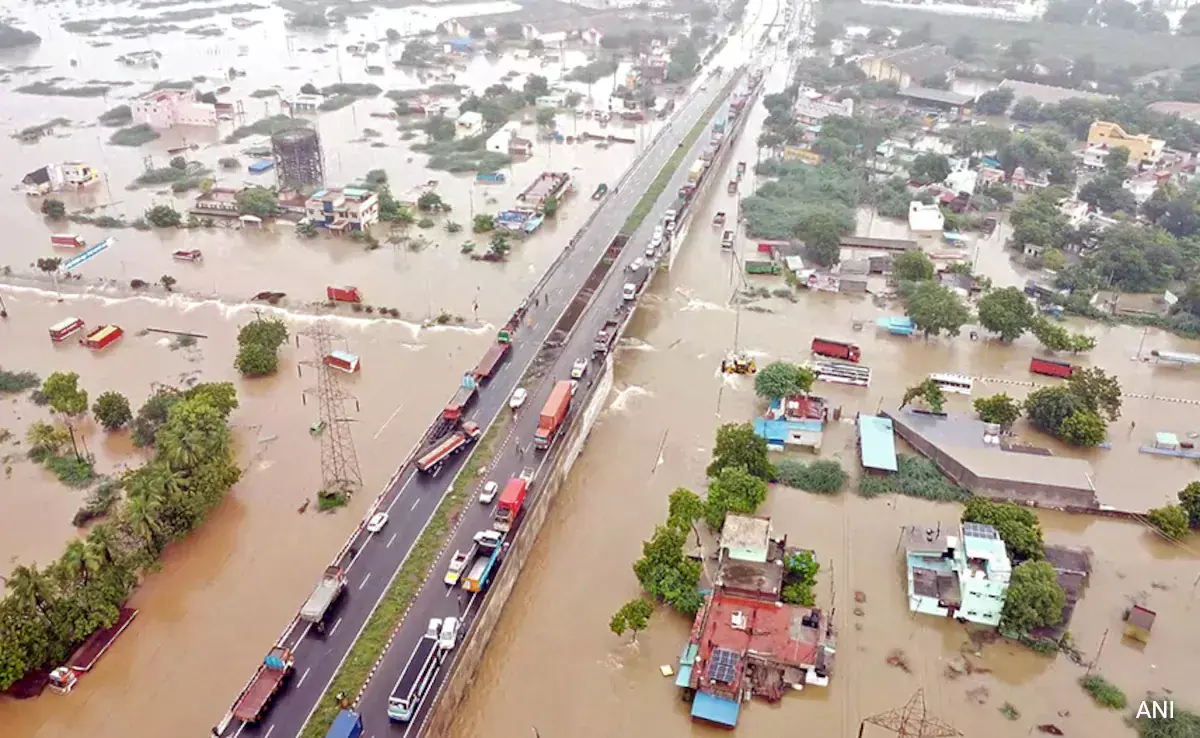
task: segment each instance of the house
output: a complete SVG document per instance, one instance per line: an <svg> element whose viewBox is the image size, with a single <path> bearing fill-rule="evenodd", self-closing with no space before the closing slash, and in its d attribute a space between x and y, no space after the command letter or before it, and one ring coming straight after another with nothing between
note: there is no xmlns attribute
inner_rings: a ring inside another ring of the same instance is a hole
<svg viewBox="0 0 1200 738"><path fill-rule="evenodd" d="M1088 146L1075 152L1074 155L1080 160L1080 164L1086 168L1094 170L1104 169L1110 149L1099 146Z"/></svg>
<svg viewBox="0 0 1200 738"><path fill-rule="evenodd" d="M869 79L876 81L895 81L901 89L921 85L928 79L942 77L950 79L959 64L942 46L924 44L915 47L888 52L880 55L864 57L856 62Z"/></svg>
<svg viewBox="0 0 1200 738"><path fill-rule="evenodd" d="M1161 184L1170 179L1170 172L1147 172L1128 178L1122 183L1122 187L1133 195L1135 202L1140 206L1150 198Z"/></svg>
<svg viewBox="0 0 1200 738"><path fill-rule="evenodd" d="M484 129L484 120L482 114L476 111L469 111L461 114L456 120L455 125L456 138L466 138L480 135Z"/></svg>
<svg viewBox="0 0 1200 738"><path fill-rule="evenodd" d="M771 530L770 519L765 517L756 517L734 514L729 514L722 529L718 555L720 560L730 560L762 563L767 561Z"/></svg>
<svg viewBox="0 0 1200 738"><path fill-rule="evenodd" d="M379 204L377 195L372 191L359 188L347 187L342 189L332 188L319 190L307 199L305 206L305 216L315 225L325 227L333 231L363 231L379 220Z"/></svg>
<svg viewBox="0 0 1200 738"><path fill-rule="evenodd" d="M799 124L808 126L820 124L827 116L852 116L854 111L854 101L851 97L839 102L830 100L818 99L808 99L801 96L793 108L793 112L796 120Z"/></svg>
<svg viewBox="0 0 1200 738"><path fill-rule="evenodd" d="M193 90L164 89L149 92L133 100L131 104L132 117L135 123L146 124L155 129L168 129L177 125L192 126L217 126L218 120L215 105L198 102Z"/></svg>
<svg viewBox="0 0 1200 738"><path fill-rule="evenodd" d="M63 187L79 189L84 188L99 182L100 176L97 170L92 167L81 162L65 162L59 166Z"/></svg>
<svg viewBox="0 0 1200 738"><path fill-rule="evenodd" d="M944 227L944 216L937 204L924 204L918 201L911 201L908 215L909 229L915 232L941 232Z"/></svg>
<svg viewBox="0 0 1200 738"><path fill-rule="evenodd" d="M520 124L514 121L509 121L502 126L497 131L487 138L485 145L486 150L492 152L505 154L509 154L510 144L512 140L516 135L520 128Z"/></svg>
<svg viewBox="0 0 1200 738"><path fill-rule="evenodd" d="M510 138L508 152L510 156L520 156L527 157L532 155L533 147L533 142L528 139L522 138L518 136L514 136Z"/></svg>
<svg viewBox="0 0 1200 738"><path fill-rule="evenodd" d="M937 616L948 617L994 627L999 625L1013 565L995 527L967 522L959 528L908 526L905 534L906 562L910 611Z"/></svg>
<svg viewBox="0 0 1200 738"><path fill-rule="evenodd" d="M47 165L28 173L22 180L22 184L25 188L26 194L30 196L41 196L57 190L61 185L61 177L60 173L55 165Z"/></svg>
<svg viewBox="0 0 1200 738"><path fill-rule="evenodd" d="M461 20L452 18L442 22L437 26L436 31L440 35L456 38L468 37L470 34L470 30Z"/></svg>
<svg viewBox="0 0 1200 738"><path fill-rule="evenodd" d="M1124 636L1144 643L1148 643L1153 625L1156 619L1156 612L1136 603L1125 613L1125 625Z"/></svg>
<svg viewBox="0 0 1200 738"><path fill-rule="evenodd" d="M297 94L291 98L283 101L283 105L287 107L292 113L303 112L317 112L324 99L322 95L304 94Z"/></svg>
<svg viewBox="0 0 1200 738"><path fill-rule="evenodd" d="M213 187L209 190L198 195L192 205L191 212L198 215L223 216L231 217L239 214L238 197L244 188Z"/></svg>
<svg viewBox="0 0 1200 738"><path fill-rule="evenodd" d="M1120 147L1128 149L1131 163L1146 164L1154 164L1160 159L1166 141L1143 134L1132 135L1124 131L1119 124L1098 120L1093 122L1089 129L1087 141L1089 146Z"/></svg>

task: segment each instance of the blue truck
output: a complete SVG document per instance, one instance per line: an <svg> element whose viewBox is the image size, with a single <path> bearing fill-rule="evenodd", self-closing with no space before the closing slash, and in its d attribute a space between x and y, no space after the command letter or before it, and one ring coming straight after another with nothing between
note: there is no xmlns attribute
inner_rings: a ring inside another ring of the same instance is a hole
<svg viewBox="0 0 1200 738"><path fill-rule="evenodd" d="M363 732L362 720L360 715L350 710L342 710L337 716L333 724L327 733L325 738L360 738Z"/></svg>

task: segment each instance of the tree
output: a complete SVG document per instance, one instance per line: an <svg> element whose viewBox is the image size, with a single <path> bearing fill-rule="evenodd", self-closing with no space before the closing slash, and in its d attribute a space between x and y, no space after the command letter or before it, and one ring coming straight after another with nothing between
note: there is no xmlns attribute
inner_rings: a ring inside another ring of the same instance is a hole
<svg viewBox="0 0 1200 738"><path fill-rule="evenodd" d="M753 427L748 423L740 424L724 424L717 429L713 453L713 458L706 470L706 477L711 478L718 477L723 469L730 467L743 467L751 474L765 481L769 481L774 477L775 471L769 460L766 440L754 433Z"/></svg>
<svg viewBox="0 0 1200 738"><path fill-rule="evenodd" d="M975 104L975 112L984 115L991 115L996 116L1005 114L1015 98L1012 90L1005 88L999 88L994 90L990 90L980 95Z"/></svg>
<svg viewBox="0 0 1200 738"><path fill-rule="evenodd" d="M816 575L819 571L819 564L810 552L800 551L788 556L785 560L784 585L781 590L780 599L785 603L810 607L815 604L815 596L813 590Z"/></svg>
<svg viewBox="0 0 1200 738"><path fill-rule="evenodd" d="M245 345L251 343L263 345L274 351L280 347L288 338L288 330L286 325L281 319L273 318L271 319L257 319L248 323L240 329L237 338L238 345Z"/></svg>
<svg viewBox="0 0 1200 738"><path fill-rule="evenodd" d="M1181 540L1187 536L1189 531L1189 515L1180 505L1169 505L1163 507L1150 509L1146 515L1147 519L1158 531L1170 540Z"/></svg>
<svg viewBox="0 0 1200 738"><path fill-rule="evenodd" d="M233 366L245 377L260 377L274 374L278 368L278 357L275 351L264 345L256 343L247 343L240 346Z"/></svg>
<svg viewBox="0 0 1200 738"><path fill-rule="evenodd" d="M449 207L437 193L432 191L426 191L419 196L417 203L418 210L425 212L431 212L445 210L449 210Z"/></svg>
<svg viewBox="0 0 1200 738"><path fill-rule="evenodd" d="M491 214L480 214L474 216L472 230L476 233L482 233L492 231L495 226L495 216Z"/></svg>
<svg viewBox="0 0 1200 738"><path fill-rule="evenodd" d="M536 74L531 74L526 79L523 86L523 90L527 101L531 103L539 97L545 96L549 94L550 90L547 78Z"/></svg>
<svg viewBox="0 0 1200 738"><path fill-rule="evenodd" d="M1088 409L1084 403L1066 385L1036 389L1028 395L1024 403L1024 409L1026 416L1034 426L1052 435L1058 436L1062 422L1079 411Z"/></svg>
<svg viewBox="0 0 1200 738"><path fill-rule="evenodd" d="M944 407L945 396L940 387L931 379L927 378L920 384L907 388L902 398L901 409L908 405L914 399L921 398L929 409L935 413L941 413Z"/></svg>
<svg viewBox="0 0 1200 738"><path fill-rule="evenodd" d="M616 635L621 636L627 630L632 631L634 643L637 639L637 633L647 626L649 617L653 614L653 603L643 598L639 597L622 605L620 609L613 615L610 621L610 628Z"/></svg>
<svg viewBox="0 0 1200 738"><path fill-rule="evenodd" d="M117 430L132 420L133 416L128 399L119 392L107 391L98 396L92 407L92 412L101 425L110 431Z"/></svg>
<svg viewBox="0 0 1200 738"><path fill-rule="evenodd" d="M1050 351L1064 351L1069 349L1071 345L1071 338L1069 332L1061 326L1043 317L1039 316L1031 322L1031 330L1040 343Z"/></svg>
<svg viewBox="0 0 1200 738"><path fill-rule="evenodd" d="M489 254L498 259L504 259L510 251L511 247L508 236L502 231L497 230L493 234L489 243Z"/></svg>
<svg viewBox="0 0 1200 738"><path fill-rule="evenodd" d="M66 217L66 206L62 201L55 198L48 198L42 201L40 208L41 213L47 217L53 219L61 219Z"/></svg>
<svg viewBox="0 0 1200 738"><path fill-rule="evenodd" d="M815 379L815 375L811 369L793 364L777 361L770 364L757 373L755 380L755 390L759 396L769 400L775 400L809 392Z"/></svg>
<svg viewBox="0 0 1200 738"><path fill-rule="evenodd" d="M1191 36L1200 36L1200 5L1190 5L1180 19L1177 31L1180 35Z"/></svg>
<svg viewBox="0 0 1200 738"><path fill-rule="evenodd" d="M307 95L317 95L321 94L319 89L312 82L307 82L300 87L299 93Z"/></svg>
<svg viewBox="0 0 1200 738"><path fill-rule="evenodd" d="M702 603L702 598L698 590L701 567L700 563L686 558L684 552L686 533L669 526L657 526L651 539L643 542L642 557L634 562L633 569L643 589L653 597L662 600L682 613L694 615Z"/></svg>
<svg viewBox="0 0 1200 738"><path fill-rule="evenodd" d="M978 52L979 44L972 36L962 35L955 40L950 49L951 55L960 60L966 60L975 56ZM986 112L983 114L995 114L997 113Z"/></svg>
<svg viewBox="0 0 1200 738"><path fill-rule="evenodd" d="M932 280L935 275L935 269L932 260L922 251L916 250L904 251L893 260L892 269L892 276L899 281L923 281Z"/></svg>
<svg viewBox="0 0 1200 738"><path fill-rule="evenodd" d="M27 430L25 438L31 454L46 455L56 455L70 440L68 433L61 428L39 420L32 423Z"/></svg>
<svg viewBox="0 0 1200 738"><path fill-rule="evenodd" d="M1013 60L1019 64L1024 64L1030 62L1033 58L1034 54L1033 41L1029 39L1021 38L1015 40L1009 45L1008 54Z"/></svg>
<svg viewBox="0 0 1200 738"><path fill-rule="evenodd" d="M1093 411L1087 410L1081 410L1073 413L1064 420L1059 429L1059 437L1063 440L1078 446L1097 446L1105 440L1107 426L1103 419Z"/></svg>
<svg viewBox="0 0 1200 738"><path fill-rule="evenodd" d="M548 107L543 107L538 109L537 116L537 122L540 127L547 128L554 128L556 113L555 109Z"/></svg>
<svg viewBox="0 0 1200 738"><path fill-rule="evenodd" d="M727 513L752 514L765 501L767 493L767 481L753 475L743 466L728 466L721 469L717 476L709 480L708 492L706 500L705 520L714 531L718 531L722 528Z"/></svg>
<svg viewBox="0 0 1200 738"><path fill-rule="evenodd" d="M980 299L977 310L979 322L985 329L999 334L1003 341L1010 342L1021 336L1030 326L1034 317L1034 308L1019 287L1007 287L990 292Z"/></svg>
<svg viewBox="0 0 1200 738"><path fill-rule="evenodd" d="M41 272L50 273L57 271L61 265L63 259L56 257L50 257L48 258L38 258L36 262L37 267Z"/></svg>
<svg viewBox="0 0 1200 738"><path fill-rule="evenodd" d="M803 218L796 228L796 233L804 242L807 255L818 264L829 267L840 262L840 240L845 231L844 224L838 221L832 214L824 212L815 212Z"/></svg>
<svg viewBox="0 0 1200 738"><path fill-rule="evenodd" d="M165 274L160 277L159 282L167 292L171 292L177 281L174 277Z"/></svg>
<svg viewBox="0 0 1200 738"><path fill-rule="evenodd" d="M1053 567L1046 561L1025 561L1017 566L1012 572L1002 612L1001 629L1009 633L1026 634L1037 628L1055 625L1061 621L1063 608L1066 604L1066 594L1057 581L1057 575Z"/></svg>
<svg viewBox="0 0 1200 738"><path fill-rule="evenodd" d="M1005 544L1010 554L1019 560L1044 558L1043 547L1043 534L1036 514L1030 510L1011 503L993 501L973 496L967 503L961 518L962 522L971 522L993 526Z"/></svg>
<svg viewBox="0 0 1200 738"><path fill-rule="evenodd" d="M1177 494L1180 505L1187 514L1189 519L1189 526L1193 528L1200 528L1200 481L1195 481L1189 483L1186 487Z"/></svg>
<svg viewBox="0 0 1200 738"><path fill-rule="evenodd" d="M1041 103L1031 96L1027 96L1017 100L1013 106L1010 115L1014 120L1025 122L1035 122L1041 118Z"/></svg>
<svg viewBox="0 0 1200 738"><path fill-rule="evenodd" d="M54 372L44 382L41 390L52 410L62 415L67 426L76 459L81 458L76 443L73 424L75 419L87 412L88 404L88 393L78 387L78 373Z"/></svg>
<svg viewBox="0 0 1200 738"><path fill-rule="evenodd" d="M152 226L161 228L176 227L182 225L182 218L179 212L169 205L157 205L145 211L144 217Z"/></svg>
<svg viewBox="0 0 1200 738"><path fill-rule="evenodd" d="M921 284L908 300L907 313L918 329L922 331L926 337L939 335L944 332L953 337L959 335L961 329L971 318L970 311L958 295L948 288L929 280Z"/></svg>
<svg viewBox="0 0 1200 738"><path fill-rule="evenodd" d="M1021 403L1004 393L1000 393L986 398L979 398L974 401L974 408L983 422L999 424L1006 429L1012 426L1021 415Z"/></svg>
<svg viewBox="0 0 1200 738"><path fill-rule="evenodd" d="M1120 175L1106 174L1086 183L1080 188L1078 196L1079 200L1106 213L1123 212L1129 214L1136 214L1136 201L1132 193L1123 187L1123 179ZM1118 148L1112 152L1125 150Z"/></svg>
<svg viewBox="0 0 1200 738"><path fill-rule="evenodd" d="M262 187L248 187L237 193L236 198L239 213L252 215L265 219L274 217L278 211L278 197L275 190Z"/></svg>
<svg viewBox="0 0 1200 738"><path fill-rule="evenodd" d="M188 163L185 157L181 156L174 156L169 161L169 166L170 168L182 171L188 169Z"/></svg>
<svg viewBox="0 0 1200 738"><path fill-rule="evenodd" d="M699 542L699 535L694 526L696 520L704 517L705 509L705 502L691 490L681 487L673 491L669 497L668 518L668 524L685 533L689 530L695 531Z"/></svg>
<svg viewBox="0 0 1200 738"><path fill-rule="evenodd" d="M1123 178L1129 165L1130 157L1129 149L1122 146L1116 146L1109 149L1105 162L1105 169L1108 174L1121 178Z"/></svg>
<svg viewBox="0 0 1200 738"><path fill-rule="evenodd" d="M874 44L884 44L890 41L893 37L892 31L886 27L872 27L868 33L867 38L867 42Z"/></svg>
<svg viewBox="0 0 1200 738"><path fill-rule="evenodd" d="M542 209L543 214L548 218L553 218L556 216L558 207L558 198L550 194L543 202Z"/></svg>
<svg viewBox="0 0 1200 738"><path fill-rule="evenodd" d="M911 177L918 182L926 184L940 183L948 177L952 170L949 160L945 155L932 152L925 152L916 156L909 168Z"/></svg>
<svg viewBox="0 0 1200 738"><path fill-rule="evenodd" d="M168 412L171 406L183 398L183 394L174 389L162 388L149 397L140 408L133 422L131 435L135 446L140 447L145 447L153 444L157 430L166 420Z"/></svg>
<svg viewBox="0 0 1200 738"><path fill-rule="evenodd" d="M10 592L15 601L29 609L36 611L49 623L49 611L54 595L50 581L44 572L39 571L36 564L16 566L5 580L5 586Z"/></svg>
<svg viewBox="0 0 1200 738"><path fill-rule="evenodd" d="M1099 366L1076 370L1068 380L1068 386L1071 392L1082 401L1083 407L1112 421L1116 421L1120 416L1122 402L1120 385L1115 376L1107 375Z"/></svg>

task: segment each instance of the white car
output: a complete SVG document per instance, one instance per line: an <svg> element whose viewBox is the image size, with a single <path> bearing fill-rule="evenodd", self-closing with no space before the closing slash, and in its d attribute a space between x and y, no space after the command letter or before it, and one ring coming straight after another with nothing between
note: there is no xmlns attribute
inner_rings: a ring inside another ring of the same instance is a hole
<svg viewBox="0 0 1200 738"><path fill-rule="evenodd" d="M651 245L656 247L662 243L664 232L663 226L656 226L651 239Z"/></svg>
<svg viewBox="0 0 1200 738"><path fill-rule="evenodd" d="M428 637L439 638L443 620L440 618L431 618L428 624L426 636Z"/></svg>
<svg viewBox="0 0 1200 738"><path fill-rule="evenodd" d="M366 527L367 530L371 533L379 533L388 522L388 513L380 512L371 517Z"/></svg>
<svg viewBox="0 0 1200 738"><path fill-rule="evenodd" d="M524 403L527 397L527 390L524 388L517 388L511 397L509 404L511 409L515 410L521 407Z"/></svg>
<svg viewBox="0 0 1200 738"><path fill-rule="evenodd" d="M579 379L584 376L588 367L588 361L583 358L579 358L573 364L570 375L572 379Z"/></svg>
<svg viewBox="0 0 1200 738"><path fill-rule="evenodd" d="M652 244L648 245L645 251L645 257L648 259L654 259L657 254L656 246Z"/></svg>
<svg viewBox="0 0 1200 738"><path fill-rule="evenodd" d="M628 270L632 271L636 271L644 266L644 261L641 257L637 257L628 267Z"/></svg>
<svg viewBox="0 0 1200 738"><path fill-rule="evenodd" d="M459 629L460 621L455 617L448 617L443 620L438 640L438 647L444 650L449 650L453 649L457 642L459 634Z"/></svg>
<svg viewBox="0 0 1200 738"><path fill-rule="evenodd" d="M498 483L494 481L488 481L484 486L479 498L480 504L490 504L494 499L498 490Z"/></svg>
<svg viewBox="0 0 1200 738"><path fill-rule="evenodd" d="M579 380L571 380L570 385L570 391L571 397L575 395L579 386Z"/></svg>
<svg viewBox="0 0 1200 738"><path fill-rule="evenodd" d="M467 553L463 551L456 551L450 562L448 569L444 577L445 584L452 586L458 583L462 572L467 562Z"/></svg>
<svg viewBox="0 0 1200 738"><path fill-rule="evenodd" d="M494 547L502 542L503 538L503 534L494 530L477 531L473 539L476 543L486 546Z"/></svg>

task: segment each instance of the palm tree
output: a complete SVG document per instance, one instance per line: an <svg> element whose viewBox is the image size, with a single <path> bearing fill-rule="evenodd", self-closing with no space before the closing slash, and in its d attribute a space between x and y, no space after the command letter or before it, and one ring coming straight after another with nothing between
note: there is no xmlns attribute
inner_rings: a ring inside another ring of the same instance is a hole
<svg viewBox="0 0 1200 738"><path fill-rule="evenodd" d="M49 618L47 612L53 593L50 582L44 573L39 571L35 563L28 566L20 565L14 568L11 573L5 580L5 585L20 604L34 608L49 622Z"/></svg>
<svg viewBox="0 0 1200 738"><path fill-rule="evenodd" d="M92 575L99 571L103 562L100 553L92 546L82 540L76 539L69 542L60 561L66 573L72 581L86 586Z"/></svg>
<svg viewBox="0 0 1200 738"><path fill-rule="evenodd" d="M121 551L111 523L101 523L90 530L87 537L87 544L104 564L114 565Z"/></svg>
<svg viewBox="0 0 1200 738"><path fill-rule="evenodd" d="M129 499L124 509L125 517L134 533L152 547L158 549L158 537L161 532L161 524L158 516L162 507L163 493L160 484L149 473L135 473L126 480Z"/></svg>

